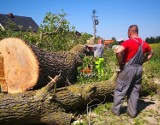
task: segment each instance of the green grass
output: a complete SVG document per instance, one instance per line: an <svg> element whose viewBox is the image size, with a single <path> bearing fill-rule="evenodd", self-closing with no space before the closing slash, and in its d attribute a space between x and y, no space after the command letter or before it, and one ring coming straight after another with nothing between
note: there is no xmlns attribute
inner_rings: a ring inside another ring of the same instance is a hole
<svg viewBox="0 0 160 125"><path fill-rule="evenodd" d="M160 43L156 44L152 44L150 45L152 48L154 52L154 54L152 58L147 62L144 64L145 72L147 75L147 76L153 78L151 77L155 77L160 78L160 69L159 71L160 63Z"/></svg>

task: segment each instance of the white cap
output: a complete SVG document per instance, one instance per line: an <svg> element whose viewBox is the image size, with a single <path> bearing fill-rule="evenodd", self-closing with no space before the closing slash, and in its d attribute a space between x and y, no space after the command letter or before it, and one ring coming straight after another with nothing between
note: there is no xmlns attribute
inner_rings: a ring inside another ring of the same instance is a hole
<svg viewBox="0 0 160 125"><path fill-rule="evenodd" d="M121 37L116 41L119 42L124 41L124 39L125 38Z"/></svg>

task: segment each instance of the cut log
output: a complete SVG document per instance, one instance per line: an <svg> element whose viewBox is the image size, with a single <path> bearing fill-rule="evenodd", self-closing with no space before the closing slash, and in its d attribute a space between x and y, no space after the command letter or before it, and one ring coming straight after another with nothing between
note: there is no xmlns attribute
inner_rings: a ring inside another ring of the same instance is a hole
<svg viewBox="0 0 160 125"><path fill-rule="evenodd" d="M74 47L78 50L76 52L75 48L73 51L66 51L52 52L48 52L38 48L39 47L30 44L29 46L31 47L37 58L39 63L39 78L36 85L32 88L34 89L38 89L46 85L49 81L48 75L53 77L61 72L61 80L58 81L57 86L58 87L62 87L67 86L71 83L72 84L76 82L77 80L77 67L81 65L82 64L82 60L80 56L82 52L84 51L84 47L81 45L76 45L81 47ZM81 51L82 48L83 51L82 51Z"/></svg>
<svg viewBox="0 0 160 125"><path fill-rule="evenodd" d="M77 49L77 53L75 49L74 49L69 52L48 52L38 48L37 46L30 44L29 43L17 38L7 38L0 41L0 51L4 57L4 61L5 77L8 88L8 93L15 93L22 92L28 90L34 89L38 89L46 85L49 81L48 75L53 77L61 72L62 76L62 78L60 82L59 80L58 87L64 86L69 84L67 82L74 83L77 81L77 66L81 64L82 63L79 54L83 52L85 48L81 45L77 45L80 47L74 47Z"/></svg>
<svg viewBox="0 0 160 125"><path fill-rule="evenodd" d="M27 90L28 90L33 87L36 83L38 79L39 75L39 71L38 62L35 55L32 51L22 40L15 38L6 38L8 39L1 40L0 43L0 51L2 54L4 58L4 64L5 78L8 88L8 92L10 93L14 93L21 92Z"/></svg>
<svg viewBox="0 0 160 125"><path fill-rule="evenodd" d="M31 91L26 92L22 94L23 93L11 94L1 94L0 97L0 124L3 125L13 125L11 124L18 125L22 125L35 124L42 123L50 125L70 125L71 121L71 116L73 116L69 113L66 113L64 109L61 104L58 103L54 98L54 94L49 93L55 83L57 78L55 77L47 86L39 90Z"/></svg>
<svg viewBox="0 0 160 125"><path fill-rule="evenodd" d="M24 93L8 94L1 94L0 97L0 124L3 125L9 125L13 124L16 125L37 124L42 123L50 125L54 124L55 125L70 125L72 117L71 113L77 112L81 109L85 107L91 102L95 102L98 104L105 101L112 101L112 96L115 86L115 85L112 80L106 81L89 84L79 85L73 85L66 87L56 89L58 90L53 89L54 82L54 80L52 80L53 82L51 82L41 89L40 90L28 91ZM155 92L157 87L150 84L147 89ZM143 94L146 90L142 89L140 93L141 93L142 96Z"/></svg>

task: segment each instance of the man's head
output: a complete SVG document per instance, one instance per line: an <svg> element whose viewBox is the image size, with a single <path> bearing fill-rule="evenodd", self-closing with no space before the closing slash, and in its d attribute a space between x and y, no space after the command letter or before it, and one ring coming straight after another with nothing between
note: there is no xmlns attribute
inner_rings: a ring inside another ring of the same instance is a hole
<svg viewBox="0 0 160 125"><path fill-rule="evenodd" d="M131 25L128 30L128 37L130 38L134 37L138 37L138 26L136 25Z"/></svg>
<svg viewBox="0 0 160 125"><path fill-rule="evenodd" d="M98 44L103 44L103 42L104 42L102 38L101 37L98 41Z"/></svg>

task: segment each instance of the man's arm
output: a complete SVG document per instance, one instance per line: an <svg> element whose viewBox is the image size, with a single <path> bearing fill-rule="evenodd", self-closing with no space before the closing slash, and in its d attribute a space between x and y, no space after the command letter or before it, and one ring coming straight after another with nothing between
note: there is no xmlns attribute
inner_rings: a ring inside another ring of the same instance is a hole
<svg viewBox="0 0 160 125"><path fill-rule="evenodd" d="M143 63L144 63L150 59L154 54L153 50L149 51L151 52L146 53L144 59L143 58Z"/></svg>
<svg viewBox="0 0 160 125"><path fill-rule="evenodd" d="M93 48L98 46L96 44L90 45L88 45L86 44L87 47L92 47Z"/></svg>
<svg viewBox="0 0 160 125"><path fill-rule="evenodd" d="M124 68L123 67L122 59L123 53L125 49L123 46L119 45L119 46L115 51L116 55L119 65L120 69Z"/></svg>

